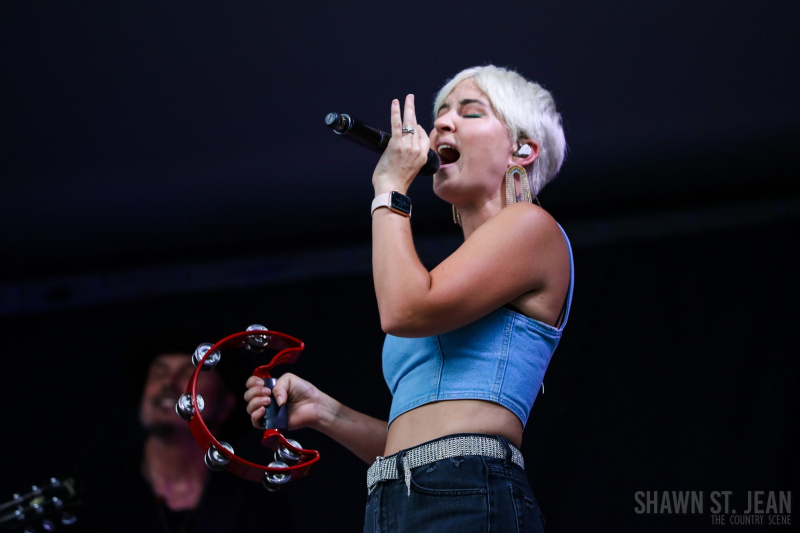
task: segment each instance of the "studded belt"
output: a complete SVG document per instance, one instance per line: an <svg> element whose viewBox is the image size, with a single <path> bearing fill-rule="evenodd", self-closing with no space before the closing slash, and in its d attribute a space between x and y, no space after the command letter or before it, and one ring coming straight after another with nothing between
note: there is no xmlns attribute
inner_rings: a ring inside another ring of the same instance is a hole
<svg viewBox="0 0 800 533"><path fill-rule="evenodd" d="M410 472L415 468L453 457L468 456L482 456L505 459L507 455L507 450L498 438L490 435L460 435L440 439L408 449L403 455L402 462L405 482L410 494ZM369 494L379 482L383 481L400 479L397 463L397 453L387 457L377 457L375 462L369 468L367 474L367 487ZM521 452L513 444L507 443L511 453L511 461L524 469L524 460Z"/></svg>

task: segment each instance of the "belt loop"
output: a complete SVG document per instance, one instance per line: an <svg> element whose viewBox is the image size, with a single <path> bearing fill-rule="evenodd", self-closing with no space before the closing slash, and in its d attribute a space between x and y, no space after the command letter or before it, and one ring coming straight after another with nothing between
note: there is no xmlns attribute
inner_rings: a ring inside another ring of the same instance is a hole
<svg viewBox="0 0 800 533"><path fill-rule="evenodd" d="M497 438L505 451L504 463L504 467L508 468L511 465L513 457L513 453L511 449L509 441L505 437L497 435Z"/></svg>
<svg viewBox="0 0 800 533"><path fill-rule="evenodd" d="M396 455L395 459L395 463L398 475L401 479L403 476L403 466L404 460L405 450L400 450Z"/></svg>
<svg viewBox="0 0 800 533"><path fill-rule="evenodd" d="M411 474L410 469L404 461L405 451L404 449L397 453L396 464L398 475L402 480L403 478L407 488L407 495L410 496L410 480Z"/></svg>

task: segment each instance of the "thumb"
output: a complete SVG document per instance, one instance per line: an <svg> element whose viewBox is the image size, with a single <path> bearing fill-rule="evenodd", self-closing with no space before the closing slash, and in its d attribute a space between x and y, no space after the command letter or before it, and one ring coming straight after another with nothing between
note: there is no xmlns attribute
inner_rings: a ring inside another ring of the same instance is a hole
<svg viewBox="0 0 800 533"><path fill-rule="evenodd" d="M282 381L280 380L277 382L272 390L272 394L275 400L278 407L282 407L286 403L288 395L287 388L288 384L284 382L287 378Z"/></svg>
<svg viewBox="0 0 800 533"><path fill-rule="evenodd" d="M285 393L276 391L273 391L273 393L276 403L278 407L282 407L285 403L286 399L286 397Z"/></svg>

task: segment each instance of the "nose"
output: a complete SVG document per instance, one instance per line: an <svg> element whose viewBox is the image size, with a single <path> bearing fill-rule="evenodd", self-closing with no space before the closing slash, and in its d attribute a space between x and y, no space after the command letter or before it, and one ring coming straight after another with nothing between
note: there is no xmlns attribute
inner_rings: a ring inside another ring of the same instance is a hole
<svg viewBox="0 0 800 533"><path fill-rule="evenodd" d="M186 387L187 381L182 373L177 371L172 373L167 381L167 384L170 389L174 391L182 391Z"/></svg>
<svg viewBox="0 0 800 533"><path fill-rule="evenodd" d="M451 112L448 111L443 113L438 116L434 122L434 129L440 132L451 132L455 130L455 125L452 119Z"/></svg>

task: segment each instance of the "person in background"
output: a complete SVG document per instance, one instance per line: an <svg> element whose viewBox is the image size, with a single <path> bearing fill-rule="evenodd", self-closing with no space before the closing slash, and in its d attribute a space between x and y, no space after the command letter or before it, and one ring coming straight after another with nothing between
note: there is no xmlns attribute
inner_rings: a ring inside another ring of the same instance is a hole
<svg viewBox="0 0 800 533"><path fill-rule="evenodd" d="M205 451L197 444L186 421L179 417L175 409L176 402L184 392L195 369L190 354L172 348L174 343L161 344L170 348L159 350L149 364L141 391L139 405L139 421L143 434L141 450L133 456L114 457L110 464L97 468L82 480L84 488L84 504L77 513L77 531L192 533L237 533L263 530L267 524L283 532L294 532L292 515L282 494L269 492L259 484L239 478L227 472L212 472L204 462ZM201 372L198 378L197 391L204 399L203 420L214 436L226 424L238 401L219 371Z"/></svg>

